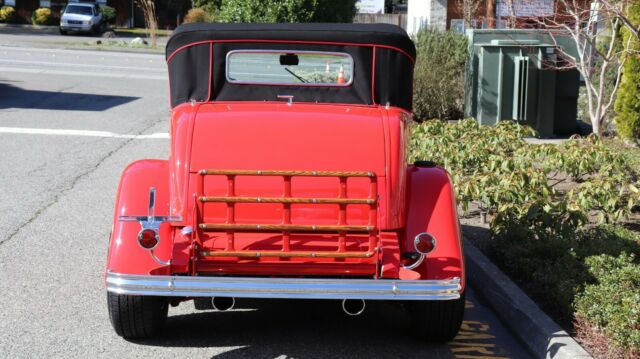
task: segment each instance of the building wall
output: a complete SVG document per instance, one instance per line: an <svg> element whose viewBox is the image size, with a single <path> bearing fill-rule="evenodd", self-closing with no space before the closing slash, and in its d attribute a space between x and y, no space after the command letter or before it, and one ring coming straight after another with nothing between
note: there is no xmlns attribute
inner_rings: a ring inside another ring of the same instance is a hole
<svg viewBox="0 0 640 359"><path fill-rule="evenodd" d="M548 1L554 2L552 6L556 13L563 10L558 9L559 4L557 0L517 0L513 0L515 5L520 9L525 11L528 9L530 13L536 13L535 4L536 1L540 1L539 8L540 11L545 10ZM452 20L458 20L463 19L463 12L461 6L462 0L449 0L447 11L447 29L451 28ZM477 24L476 28L480 28L483 21L486 21L486 0L481 0L475 14L474 18ZM536 21L533 21L530 16L520 16L516 18L516 27L520 28L523 27L528 28L537 26ZM594 0L576 0L577 4L584 9L588 9L590 3ZM505 0L496 0L496 11L500 10L501 3L505 3ZM500 16L496 16L496 20L500 21ZM506 21L506 16L501 20Z"/></svg>
<svg viewBox="0 0 640 359"><path fill-rule="evenodd" d="M407 31L410 35L418 32L422 28L427 26L444 31L447 27L447 21L448 3L452 0L409 0L407 14Z"/></svg>

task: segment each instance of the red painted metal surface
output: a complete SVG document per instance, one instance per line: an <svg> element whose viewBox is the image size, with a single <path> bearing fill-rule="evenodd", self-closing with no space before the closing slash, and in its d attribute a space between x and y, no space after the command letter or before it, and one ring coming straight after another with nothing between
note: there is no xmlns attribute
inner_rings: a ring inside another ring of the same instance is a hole
<svg viewBox="0 0 640 359"><path fill-rule="evenodd" d="M401 244L402 251L412 251L414 237L421 232L428 232L436 238L436 248L426 256L425 260L415 271L419 272L422 279L445 279L455 277L460 277L463 289L465 281L462 239L458 218L454 192L450 178L446 171L440 167L421 168L409 166L407 170L408 180L408 188L407 219Z"/></svg>
<svg viewBox="0 0 640 359"><path fill-rule="evenodd" d="M161 216L169 214L169 163L165 160L141 160L132 163L123 171L117 193L114 215L114 218L106 270L119 273L142 274L168 274L170 269L155 262L147 250L142 248L137 241L137 236L142 227L138 222L120 221L118 216L134 216L147 215L149 200L149 187L155 187L157 195L156 199L155 214ZM167 260L173 256L173 233L175 229L168 223L164 223L159 227L160 242L154 251L160 259Z"/></svg>
<svg viewBox="0 0 640 359"><path fill-rule="evenodd" d="M171 148L169 161L149 160L135 162L124 171L119 188L107 270L131 274L216 274L274 276L352 276L377 278L428 279L464 278L461 243L453 189L448 176L443 169L407 167L405 160L407 128L411 116L403 110L378 106L265 102L210 103L183 104L173 109L171 120ZM145 215L147 210L149 187L155 187L158 195L156 215L180 216L183 220L161 225L161 242L155 253L163 260L172 259L171 267L159 265L135 240L141 224L134 222L118 222L118 215ZM203 223L252 225L345 226L370 226L376 229L366 233L333 230L318 232L281 230L200 230L198 226ZM437 247L419 267L412 271L402 269L401 253L413 252L412 241L414 236L425 230L437 237ZM207 251L300 252L367 253L376 250L371 257L280 257L274 256L244 257L211 256ZM374 177L342 176L317 176L229 174L200 174L199 170L243 170L372 172ZM299 199L368 199L376 203L309 203ZM194 234L182 234L180 230L187 226L194 227ZM258 204L256 198L266 199Z"/></svg>

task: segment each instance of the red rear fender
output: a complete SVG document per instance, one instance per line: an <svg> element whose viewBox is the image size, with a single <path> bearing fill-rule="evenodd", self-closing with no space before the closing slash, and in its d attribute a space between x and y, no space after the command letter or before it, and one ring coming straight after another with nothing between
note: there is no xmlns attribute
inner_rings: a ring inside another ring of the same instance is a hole
<svg viewBox="0 0 640 359"><path fill-rule="evenodd" d="M140 222L134 221L120 221L119 216L144 216L148 215L149 199L149 192L151 187L156 188L155 207L155 216L169 216L169 181L168 162L164 160L141 160L132 163L125 169L121 177L116 200L114 217L107 264L107 271L131 274L168 274L168 267L161 265L153 259L148 250L142 248L137 241L137 236L141 228ZM172 256L173 238L173 227L168 223L162 223L159 228L160 242L154 251L158 258L166 261Z"/></svg>
<svg viewBox="0 0 640 359"><path fill-rule="evenodd" d="M455 197L451 181L446 171L439 167L421 168L409 166L407 170L408 185L407 222L401 250L403 252L415 252L413 241L415 236L422 232L428 232L436 238L436 248L426 256L425 262L415 269L423 279L446 279L459 276L464 289L464 264L460 230Z"/></svg>

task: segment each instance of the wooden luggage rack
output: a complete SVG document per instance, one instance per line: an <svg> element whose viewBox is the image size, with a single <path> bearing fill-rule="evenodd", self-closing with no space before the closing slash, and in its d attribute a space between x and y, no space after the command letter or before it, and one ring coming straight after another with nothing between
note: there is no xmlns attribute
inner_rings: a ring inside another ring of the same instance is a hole
<svg viewBox="0 0 640 359"><path fill-rule="evenodd" d="M377 243L377 178L373 172L345 171L299 171L277 170L221 170L203 169L198 172L196 207L198 212L196 216L197 225L196 245L202 250L198 253L200 257L233 257L250 258L269 257L290 258L294 257L321 258L370 258L376 253ZM236 176L281 176L284 180L283 197L252 197L236 196L235 187ZM291 183L292 177L338 177L340 186L338 198L313 198L291 197ZM282 224L241 224L235 222L235 207L236 203L281 203L283 207ZM291 204L339 204L338 218L335 225L303 225L291 223ZM234 237L236 232L282 232L282 250L257 251L236 249ZM335 251L293 251L290 247L290 233L338 233L338 239ZM369 204L368 225L347 225L346 208L348 204ZM203 223L204 204L212 202L226 203L226 223ZM347 179L351 177L365 177L369 179L369 198L347 198ZM225 196L205 196L204 191L204 176L226 176L227 191ZM203 249L200 232L226 232L227 240L224 250L213 250ZM346 251L346 235L349 233L369 234L368 247L367 251Z"/></svg>

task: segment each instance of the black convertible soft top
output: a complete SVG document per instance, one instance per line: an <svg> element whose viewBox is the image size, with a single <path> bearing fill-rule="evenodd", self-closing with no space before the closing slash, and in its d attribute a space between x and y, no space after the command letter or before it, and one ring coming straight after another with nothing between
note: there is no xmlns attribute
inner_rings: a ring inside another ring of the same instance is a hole
<svg viewBox="0 0 640 359"><path fill-rule="evenodd" d="M276 101L279 93L293 94L296 102L367 104L387 104L411 110L413 66L415 59L415 46L404 30L394 25L384 24L341 24L311 23L274 24L224 23L194 23L180 26L174 32L166 47L166 55L169 71L172 107L188 101ZM354 61L354 80L352 85L347 87L321 87L253 85L228 83L225 76L226 54L231 51L241 49L276 50L292 50L344 52L350 54Z"/></svg>

